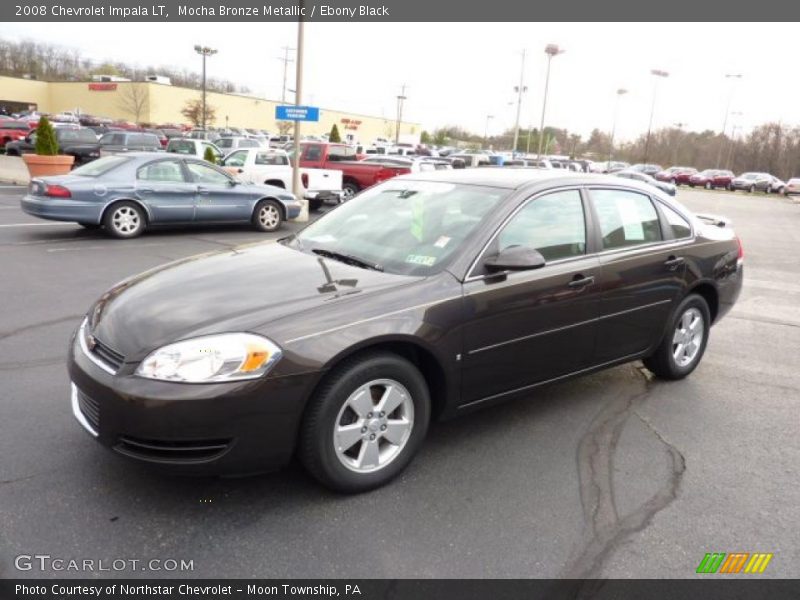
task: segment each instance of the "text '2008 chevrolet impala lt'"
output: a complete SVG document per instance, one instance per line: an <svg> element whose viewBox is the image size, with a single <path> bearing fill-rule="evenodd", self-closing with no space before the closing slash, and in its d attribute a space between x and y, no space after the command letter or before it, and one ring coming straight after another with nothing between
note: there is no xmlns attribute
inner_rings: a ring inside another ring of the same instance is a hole
<svg viewBox="0 0 800 600"><path fill-rule="evenodd" d="M402 471L420 447L432 418L444 418L509 399L527 396L543 384L639 359L660 378L679 380L695 370L706 348L710 327L729 311L741 291L743 246L724 220L696 216L652 187L611 177L517 169L484 169L402 175L373 187L281 242L227 250L158 267L114 285L92 306L70 344L69 362L74 416L98 441L129 458L192 474L246 474L278 468L296 453L312 475L336 491L357 492L383 485Z"/></svg>

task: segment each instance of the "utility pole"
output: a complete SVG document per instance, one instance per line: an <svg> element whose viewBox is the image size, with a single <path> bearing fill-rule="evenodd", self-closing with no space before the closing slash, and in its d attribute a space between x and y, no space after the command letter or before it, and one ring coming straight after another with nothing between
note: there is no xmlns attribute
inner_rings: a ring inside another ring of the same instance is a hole
<svg viewBox="0 0 800 600"><path fill-rule="evenodd" d="M401 88L401 93L397 97L397 118L396 123L395 142L396 146L399 142L400 129L402 120L403 104L406 99L405 92L407 85L404 83Z"/></svg>
<svg viewBox="0 0 800 600"><path fill-rule="evenodd" d="M512 157L516 154L519 135L519 124L522 99L522 95L527 89L524 85L524 69L526 52L523 48L522 54L519 85L514 88L517 93L517 106L512 150Z"/></svg>
<svg viewBox="0 0 800 600"><path fill-rule="evenodd" d="M301 206L301 211L296 220L300 222L307 222L309 218L309 214L308 201L304 198L300 192L301 186L300 170L299 166L301 149L300 146L301 128L299 119L294 121L294 150L292 180L292 193L298 196ZM295 105L299 106L302 101L303 75L304 41L304 23L302 15L304 10L305 0L299 0L299 10L297 42L296 80Z"/></svg>
<svg viewBox="0 0 800 600"><path fill-rule="evenodd" d="M291 51L295 51L295 48L291 48L290 46L284 46L280 49L284 50L284 56L276 58L284 63L283 72L282 100L282 104L286 103L287 80L288 64L295 61L288 56Z"/></svg>

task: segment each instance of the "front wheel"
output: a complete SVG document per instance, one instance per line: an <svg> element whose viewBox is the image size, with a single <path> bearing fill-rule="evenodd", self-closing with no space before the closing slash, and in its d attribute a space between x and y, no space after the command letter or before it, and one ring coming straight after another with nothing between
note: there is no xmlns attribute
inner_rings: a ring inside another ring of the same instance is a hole
<svg viewBox="0 0 800 600"><path fill-rule="evenodd" d="M336 368L318 390L307 408L301 428L299 446L299 456L306 469L319 481L331 489L346 493L358 493L384 485L400 473L410 462L424 440L430 419L431 403L427 384L419 370L406 359L390 353L376 352L351 359Z"/></svg>
<svg viewBox="0 0 800 600"><path fill-rule="evenodd" d="M282 224L282 216L281 209L277 202L273 200L262 200L256 207L253 215L252 222L256 229L265 232L272 232L277 230Z"/></svg>
<svg viewBox="0 0 800 600"><path fill-rule="evenodd" d="M690 294L678 306L671 317L668 329L660 345L652 355L643 360L645 366L659 378L670 380L682 379L691 373L698 365L706 348L711 321L708 305L702 295Z"/></svg>

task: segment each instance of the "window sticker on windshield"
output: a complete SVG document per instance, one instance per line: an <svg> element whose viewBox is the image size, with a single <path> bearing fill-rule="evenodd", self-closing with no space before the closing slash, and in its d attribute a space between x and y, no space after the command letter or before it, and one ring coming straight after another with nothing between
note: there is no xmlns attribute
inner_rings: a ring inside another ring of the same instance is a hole
<svg viewBox="0 0 800 600"><path fill-rule="evenodd" d="M436 261L436 257L430 256L419 255L409 254L405 259L406 263L421 265L426 266L433 266Z"/></svg>
<svg viewBox="0 0 800 600"><path fill-rule="evenodd" d="M435 247L439 248L443 248L448 244L451 239L450 237L446 236L441 236L434 244Z"/></svg>

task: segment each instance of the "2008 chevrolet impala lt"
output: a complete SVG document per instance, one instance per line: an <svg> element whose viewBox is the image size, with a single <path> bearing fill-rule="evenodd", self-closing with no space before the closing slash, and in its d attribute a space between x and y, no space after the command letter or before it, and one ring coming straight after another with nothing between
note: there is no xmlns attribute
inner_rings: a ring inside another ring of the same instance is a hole
<svg viewBox="0 0 800 600"><path fill-rule="evenodd" d="M369 189L282 241L184 259L124 280L103 294L80 325L70 345L69 362L74 416L98 441L126 457L189 473L253 473L282 466L296 453L313 476L335 490L354 492L381 486L404 469L422 444L431 418L444 418L503 400L529 396L542 384L639 359L660 378L680 379L694 371L703 356L710 329L735 303L743 282L743 252L739 240L724 220L696 216L652 187L611 177L517 169L483 169L423 173L395 178Z"/></svg>

